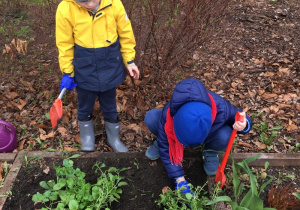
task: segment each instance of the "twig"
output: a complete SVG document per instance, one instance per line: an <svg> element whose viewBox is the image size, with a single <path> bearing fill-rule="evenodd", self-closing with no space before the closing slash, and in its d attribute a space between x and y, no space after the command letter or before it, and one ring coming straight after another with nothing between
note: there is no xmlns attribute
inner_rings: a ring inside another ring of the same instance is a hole
<svg viewBox="0 0 300 210"><path fill-rule="evenodd" d="M246 71L243 73L248 74L258 73L265 72L277 72L277 69L259 69L261 70L256 70Z"/></svg>

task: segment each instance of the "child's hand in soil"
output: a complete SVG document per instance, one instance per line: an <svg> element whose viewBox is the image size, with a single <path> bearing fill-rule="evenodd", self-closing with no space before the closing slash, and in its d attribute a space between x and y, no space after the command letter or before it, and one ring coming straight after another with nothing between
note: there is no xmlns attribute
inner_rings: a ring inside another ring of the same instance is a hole
<svg viewBox="0 0 300 210"><path fill-rule="evenodd" d="M184 179L178 178L180 179L176 179L175 182L176 186L175 187L176 190L180 190L181 193L185 194L189 193L193 195L193 196L197 196L192 192L191 192L189 183L183 178Z"/></svg>

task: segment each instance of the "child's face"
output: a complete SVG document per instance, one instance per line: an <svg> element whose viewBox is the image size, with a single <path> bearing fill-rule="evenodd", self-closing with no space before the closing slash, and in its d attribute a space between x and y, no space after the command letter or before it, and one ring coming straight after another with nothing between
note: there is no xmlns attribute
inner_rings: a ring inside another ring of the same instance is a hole
<svg viewBox="0 0 300 210"><path fill-rule="evenodd" d="M77 2L80 6L84 7L89 10L93 11L99 3L101 1L99 0L88 0L90 1L86 0L88 1L80 1L82 2L77 1Z"/></svg>

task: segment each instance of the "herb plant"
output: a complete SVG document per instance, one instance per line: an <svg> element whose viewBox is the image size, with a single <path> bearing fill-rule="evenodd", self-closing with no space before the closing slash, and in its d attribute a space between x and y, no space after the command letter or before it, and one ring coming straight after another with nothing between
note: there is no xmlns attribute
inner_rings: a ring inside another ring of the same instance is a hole
<svg viewBox="0 0 300 210"><path fill-rule="evenodd" d="M121 187L127 185L127 183L121 180L124 178L119 175L120 172L127 169L118 169L114 167L111 167L107 170L102 170L105 166L105 164L96 163L93 168L95 168L95 173L99 172L100 175L95 184L86 183L85 178L86 174L78 168L74 169L73 166L73 161L68 159L63 159L63 167L58 166L54 166L55 171L56 169L57 180L43 181L40 182L40 186L45 189L44 193L37 192L31 199L35 202L43 202L46 207L43 207L42 210L51 209L63 210L64 209L77 210L81 209L88 210L108 209L112 202L118 201L122 192Z"/></svg>

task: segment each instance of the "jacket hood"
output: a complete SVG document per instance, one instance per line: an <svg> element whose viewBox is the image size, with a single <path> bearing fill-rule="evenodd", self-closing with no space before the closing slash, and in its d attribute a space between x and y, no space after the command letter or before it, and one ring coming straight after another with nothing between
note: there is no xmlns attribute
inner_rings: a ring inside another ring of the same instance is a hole
<svg viewBox="0 0 300 210"><path fill-rule="evenodd" d="M173 92L172 97L170 101L170 113L172 117L173 117L180 107L184 104L188 102L194 101L197 102L201 102L211 107L211 101L208 94L207 90L204 85L203 83L196 79L190 78L191 79L186 79L179 82L176 86Z"/></svg>

